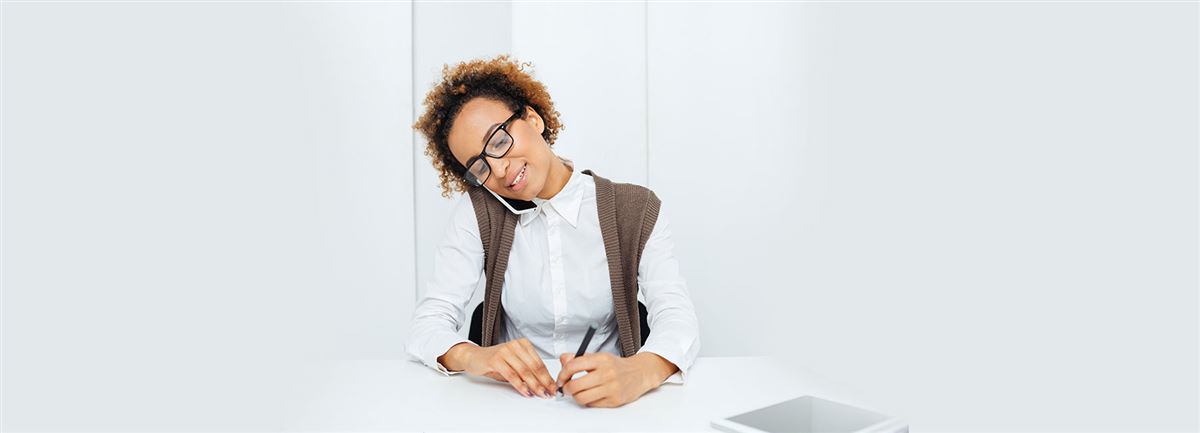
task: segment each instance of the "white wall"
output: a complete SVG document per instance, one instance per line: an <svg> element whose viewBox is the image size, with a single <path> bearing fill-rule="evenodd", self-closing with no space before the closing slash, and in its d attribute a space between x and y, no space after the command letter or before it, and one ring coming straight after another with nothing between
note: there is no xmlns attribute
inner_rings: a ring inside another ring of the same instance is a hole
<svg viewBox="0 0 1200 433"><path fill-rule="evenodd" d="M930 431L1136 431L1197 430L1197 111L1197 4L1036 4L1032 3L698 4L649 4L650 184L683 218L675 218L679 256L700 309L705 355L772 353L845 382L912 420L914 429Z"/></svg>
<svg viewBox="0 0 1200 433"><path fill-rule="evenodd" d="M555 152L576 162L578 170L590 168L603 177L646 185L646 135L647 125L644 3L574 3L514 2L513 19L513 54L534 62L541 80L551 93L564 125L554 146Z"/></svg>
<svg viewBox="0 0 1200 433"><path fill-rule="evenodd" d="M773 355L840 381L924 431L1186 431L1198 430L1197 161L1198 6L1193 3L929 3L440 3L108 3L3 3L3 398L5 430L175 429L262 430L277 428L288 363L303 358L400 358L414 301L432 268L431 256L453 201L441 197L420 136L409 129L444 64L507 52L533 63L564 116L557 151L613 179L645 184L657 191L673 218L679 257L700 315L704 356Z"/></svg>
<svg viewBox="0 0 1200 433"><path fill-rule="evenodd" d="M222 3L5 3L0 6L2 34L3 254L3 413L0 430L273 430L278 424L272 418L287 385L278 370L303 359L398 357L412 309L413 243L411 6L406 4Z"/></svg>

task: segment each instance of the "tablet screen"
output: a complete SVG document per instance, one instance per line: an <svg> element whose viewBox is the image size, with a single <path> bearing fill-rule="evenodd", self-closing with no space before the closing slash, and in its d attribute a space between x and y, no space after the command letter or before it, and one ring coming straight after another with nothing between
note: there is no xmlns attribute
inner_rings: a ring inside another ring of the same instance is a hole
<svg viewBox="0 0 1200 433"><path fill-rule="evenodd" d="M769 433L845 433L856 432L888 420L888 416L840 403L809 396L805 396L727 418L729 422L743 425Z"/></svg>

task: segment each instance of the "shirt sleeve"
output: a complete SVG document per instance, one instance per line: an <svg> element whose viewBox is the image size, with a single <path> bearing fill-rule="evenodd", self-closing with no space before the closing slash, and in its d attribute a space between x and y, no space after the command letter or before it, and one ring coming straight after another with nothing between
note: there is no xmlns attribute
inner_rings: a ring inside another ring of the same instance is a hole
<svg viewBox="0 0 1200 433"><path fill-rule="evenodd" d="M673 254L674 245L666 212L661 208L654 227L640 258L638 274L638 282L647 302L648 324L651 330L648 339L638 352L649 352L659 355L680 369L669 377L663 382L683 384L698 354L700 347L698 324L694 306L689 295L686 283L680 272L677 260Z"/></svg>
<svg viewBox="0 0 1200 433"><path fill-rule="evenodd" d="M472 203L467 194L462 194L455 206L451 221L435 251L433 273L427 278L426 286L414 310L412 324L405 348L411 359L421 362L447 376L460 373L462 371L450 371L436 360L461 341L475 344L458 333L467 316L466 309L483 274L484 254Z"/></svg>

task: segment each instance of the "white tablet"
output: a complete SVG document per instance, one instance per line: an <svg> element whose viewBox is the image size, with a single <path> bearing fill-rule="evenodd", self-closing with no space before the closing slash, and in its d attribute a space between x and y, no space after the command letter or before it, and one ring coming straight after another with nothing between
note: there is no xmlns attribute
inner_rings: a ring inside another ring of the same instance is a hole
<svg viewBox="0 0 1200 433"><path fill-rule="evenodd" d="M907 423L899 419L845 404L810 396L804 396L756 410L712 421L711 425L714 429L732 433L908 433Z"/></svg>

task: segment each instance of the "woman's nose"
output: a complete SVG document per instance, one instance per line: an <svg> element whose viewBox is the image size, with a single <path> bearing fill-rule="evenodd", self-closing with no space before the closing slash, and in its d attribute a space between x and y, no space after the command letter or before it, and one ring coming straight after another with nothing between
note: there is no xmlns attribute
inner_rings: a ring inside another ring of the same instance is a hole
<svg viewBox="0 0 1200 433"><path fill-rule="evenodd" d="M507 169L509 163L510 162L502 158L493 158L489 156L485 156L487 159L493 172L493 176L499 177L498 179L502 180L502 185L505 178Z"/></svg>

